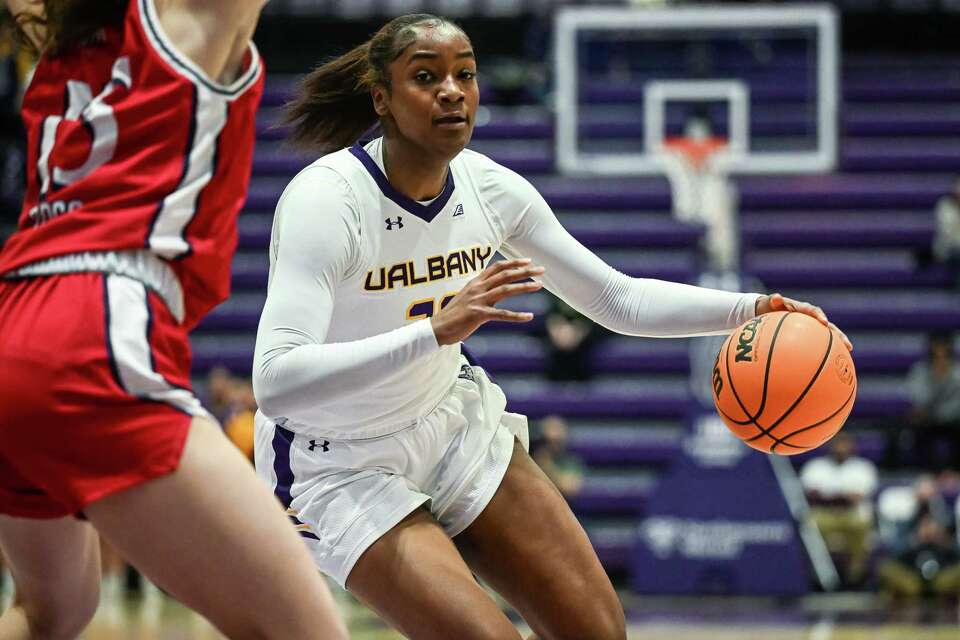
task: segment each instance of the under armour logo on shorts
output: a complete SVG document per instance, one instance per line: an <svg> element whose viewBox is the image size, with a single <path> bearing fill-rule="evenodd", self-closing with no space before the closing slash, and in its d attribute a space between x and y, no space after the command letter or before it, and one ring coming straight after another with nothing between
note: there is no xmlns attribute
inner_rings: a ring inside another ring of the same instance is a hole
<svg viewBox="0 0 960 640"><path fill-rule="evenodd" d="M329 448L330 442L327 440L320 442L316 440L310 440L308 450L312 452L319 447L323 452L329 452Z"/></svg>
<svg viewBox="0 0 960 640"><path fill-rule="evenodd" d="M395 227L401 230L404 226L402 220L402 216L398 216L395 220L389 218L385 220L386 228L388 230L393 230Z"/></svg>

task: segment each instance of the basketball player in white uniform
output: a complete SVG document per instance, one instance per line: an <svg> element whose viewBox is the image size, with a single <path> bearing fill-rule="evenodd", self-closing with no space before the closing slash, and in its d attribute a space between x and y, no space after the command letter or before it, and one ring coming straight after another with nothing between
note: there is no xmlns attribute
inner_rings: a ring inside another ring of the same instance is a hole
<svg viewBox="0 0 960 640"><path fill-rule="evenodd" d="M826 320L818 308L782 298L723 292L667 282L631 278L616 272L570 236L529 181L480 154L465 149L477 104L476 65L469 40L457 26L430 16L406 16L389 23L367 44L315 71L304 83L304 96L291 108L300 141L347 143L332 124L360 133L379 118L386 136L324 156L295 176L278 203L270 251L270 284L257 339L253 381L261 411L256 422L257 472L274 487L321 570L368 604L410 638L517 638L517 632L470 574L480 575L514 605L540 638L625 638L623 612L608 579L570 509L527 456L526 418L506 412L503 392L461 354L460 342L487 320L528 321L533 315L496 308L497 300L546 287L588 317L614 331L631 335L671 337L725 333L760 312L791 307ZM337 88L359 86L355 96L344 98ZM365 104L368 120L349 121ZM497 251L508 260L490 265Z"/></svg>

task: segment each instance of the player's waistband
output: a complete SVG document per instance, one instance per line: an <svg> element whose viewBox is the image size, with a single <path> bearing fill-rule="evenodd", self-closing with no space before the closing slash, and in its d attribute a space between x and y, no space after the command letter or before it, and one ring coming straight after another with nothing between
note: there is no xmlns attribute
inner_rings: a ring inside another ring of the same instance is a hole
<svg viewBox="0 0 960 640"><path fill-rule="evenodd" d="M418 426L428 417L434 414L437 410L454 391L457 380L467 380L477 385L480 378L490 379L482 368L471 366L463 355L458 355L455 373L444 386L438 395L427 400L417 414L402 418L391 417L386 419L364 420L351 424L334 426L316 423L302 423L284 417L273 419L263 416L264 420L269 421L297 434L315 438L323 438L332 440L357 442L378 439L391 436Z"/></svg>
<svg viewBox="0 0 960 640"><path fill-rule="evenodd" d="M129 277L140 282L159 295L173 316L181 323L184 318L184 297L180 282L172 268L169 264L149 251L143 250L131 250L129 251L89 252L62 255L28 264L7 274L6 278L28 277L87 272L107 273Z"/></svg>

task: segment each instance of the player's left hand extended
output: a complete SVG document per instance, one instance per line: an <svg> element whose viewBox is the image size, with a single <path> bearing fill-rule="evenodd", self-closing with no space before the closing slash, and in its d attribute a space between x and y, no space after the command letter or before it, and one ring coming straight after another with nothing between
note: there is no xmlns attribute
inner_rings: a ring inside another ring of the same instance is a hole
<svg viewBox="0 0 960 640"><path fill-rule="evenodd" d="M779 311L786 311L802 313L810 316L837 332L843 341L844 345L852 352L853 345L846 335L835 325L829 321L826 315L820 307L812 304L787 298L778 293L763 295L756 302L756 315Z"/></svg>

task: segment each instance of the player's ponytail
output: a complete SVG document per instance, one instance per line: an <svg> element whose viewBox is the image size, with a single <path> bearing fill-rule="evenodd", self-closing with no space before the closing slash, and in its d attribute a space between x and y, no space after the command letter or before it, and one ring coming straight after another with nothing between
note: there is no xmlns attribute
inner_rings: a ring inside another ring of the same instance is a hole
<svg viewBox="0 0 960 640"><path fill-rule="evenodd" d="M370 76L369 55L369 41L355 48L346 54L325 63L304 77L300 84L297 97L286 105L284 111L284 121L292 125L291 140L297 147L324 152L350 145L375 124L378 118L371 99L368 82Z"/></svg>
<svg viewBox="0 0 960 640"><path fill-rule="evenodd" d="M458 26L443 18L427 14L411 14L396 18L385 25L368 41L345 54L323 64L305 76L294 99L284 107L284 123L292 126L290 140L296 147L314 152L324 153L351 145L380 121L374 108L370 90L377 83L390 87L389 67L417 37L416 27L449 25L459 30Z"/></svg>

